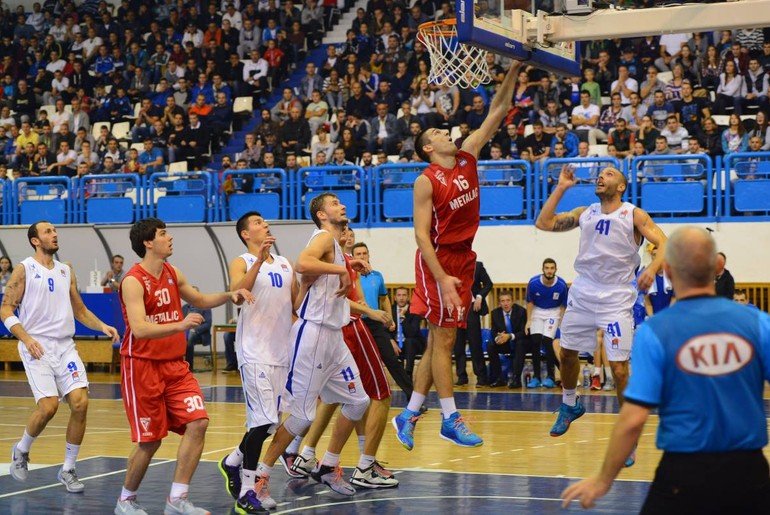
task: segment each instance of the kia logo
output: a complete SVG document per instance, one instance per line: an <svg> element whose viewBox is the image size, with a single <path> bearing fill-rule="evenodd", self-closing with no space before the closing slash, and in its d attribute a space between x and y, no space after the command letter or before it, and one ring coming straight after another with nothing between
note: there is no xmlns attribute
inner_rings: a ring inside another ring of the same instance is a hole
<svg viewBox="0 0 770 515"><path fill-rule="evenodd" d="M716 376L725 375L736 372L752 361L754 354L754 348L750 343L738 335L726 333L717 333L698 336L687 341L679 350L676 357L677 366L687 372L707 376Z"/></svg>

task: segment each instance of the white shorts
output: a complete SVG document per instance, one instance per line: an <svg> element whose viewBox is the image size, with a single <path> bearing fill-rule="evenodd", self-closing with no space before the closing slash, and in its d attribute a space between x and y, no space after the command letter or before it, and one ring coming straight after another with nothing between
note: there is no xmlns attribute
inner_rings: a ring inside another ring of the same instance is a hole
<svg viewBox="0 0 770 515"><path fill-rule="evenodd" d="M363 387L357 366L349 350L344 342L341 330L324 327L315 323L299 319L293 324L290 334L290 343L292 347L291 362L286 387L290 401L289 413L298 418L311 421L315 418L317 400L320 395L321 400L328 404L338 403L345 404L368 404L369 399Z"/></svg>
<svg viewBox="0 0 770 515"><path fill-rule="evenodd" d="M633 287L608 289L582 284L573 284L570 290L568 305L561 323L561 347L574 351L594 353L597 346L596 329L604 330L604 342L607 355L609 361L627 361L630 355L634 333L633 308L637 293Z"/></svg>
<svg viewBox="0 0 770 515"><path fill-rule="evenodd" d="M63 398L75 389L88 387L88 381L85 367L71 339L57 342L49 340L44 342L37 338L38 342L46 349L64 349L59 355L55 351L47 350L41 359L33 359L22 342L18 342L19 353L36 403L42 398L49 397Z"/></svg>
<svg viewBox="0 0 770 515"><path fill-rule="evenodd" d="M267 425L277 426L280 421L281 412L286 410L286 400L285 389L288 367L256 363L246 363L240 366L240 371L246 404L246 424L249 429Z"/></svg>
<svg viewBox="0 0 770 515"><path fill-rule="evenodd" d="M534 307L532 311L532 318L530 324L530 334L540 334L547 338L553 339L558 328L559 328L561 308L542 309Z"/></svg>

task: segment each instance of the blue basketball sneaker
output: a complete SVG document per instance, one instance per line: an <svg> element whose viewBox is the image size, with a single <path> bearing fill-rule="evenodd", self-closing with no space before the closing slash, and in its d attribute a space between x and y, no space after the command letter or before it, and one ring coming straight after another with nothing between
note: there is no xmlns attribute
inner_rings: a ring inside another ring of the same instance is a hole
<svg viewBox="0 0 770 515"><path fill-rule="evenodd" d="M634 447L632 451L624 463L624 467L628 468L634 465L636 460L636 453L637 445L634 445Z"/></svg>
<svg viewBox="0 0 770 515"><path fill-rule="evenodd" d="M541 383L540 379L536 378L532 378L527 384L526 386L528 389L537 388L541 387Z"/></svg>
<svg viewBox="0 0 770 515"><path fill-rule="evenodd" d="M546 378L542 383L542 387L548 389L556 388L555 387L556 385L552 378Z"/></svg>
<svg viewBox="0 0 770 515"><path fill-rule="evenodd" d="M559 409L559 414L555 423L550 432L551 437L557 437L566 433L573 421L579 418L585 413L585 409L578 396L576 400L576 404L573 408L563 403L562 403Z"/></svg>
<svg viewBox="0 0 770 515"><path fill-rule="evenodd" d="M406 449L411 451L414 446L414 430L417 422L421 417L420 412L414 412L405 408L398 416L392 419L392 423L397 432L396 436L401 443Z"/></svg>
<svg viewBox="0 0 770 515"><path fill-rule="evenodd" d="M464 420L457 411L447 418L443 419L439 437L452 442L459 446L466 447L475 447L483 445L483 440L477 435L470 431L466 425Z"/></svg>

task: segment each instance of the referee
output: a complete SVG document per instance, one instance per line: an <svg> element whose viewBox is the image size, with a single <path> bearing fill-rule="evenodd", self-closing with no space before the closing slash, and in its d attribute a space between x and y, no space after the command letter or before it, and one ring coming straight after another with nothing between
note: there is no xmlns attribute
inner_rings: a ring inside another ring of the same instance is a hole
<svg viewBox="0 0 770 515"><path fill-rule="evenodd" d="M657 407L659 414L657 445L664 453L642 509L641 514L770 514L770 471L762 450L768 443L768 430L763 401L764 381L770 379L770 318L767 314L715 296L714 275L717 256L713 239L705 230L684 226L669 237L664 266L679 299L675 305L657 314L637 329L633 350L634 372L625 393L625 401L613 432L601 472L569 487L562 494L565 508L573 499L579 499L583 508L590 508L596 499L606 494L640 436L651 409Z"/></svg>

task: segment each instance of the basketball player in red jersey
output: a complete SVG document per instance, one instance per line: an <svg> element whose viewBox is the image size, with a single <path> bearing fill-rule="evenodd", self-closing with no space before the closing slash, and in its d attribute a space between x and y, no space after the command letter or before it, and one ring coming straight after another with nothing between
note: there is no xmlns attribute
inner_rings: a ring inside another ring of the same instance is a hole
<svg viewBox="0 0 770 515"><path fill-rule="evenodd" d="M479 225L480 209L477 158L480 151L498 129L510 109L520 63L514 61L491 103L487 117L480 127L465 139L459 151L452 141L448 130L429 128L421 132L415 140L415 149L419 157L430 164L416 181L414 189L414 225L418 250L416 256L416 284L411 303L411 312L426 318L430 327L427 347L416 373L414 391L405 410L392 420L399 440L409 451L414 447L413 431L426 396L434 382L440 400L443 420L439 436L461 446L473 447L483 445L483 440L468 429L456 409L453 394L452 355L457 327L465 327L465 315L472 305L471 288L474 276L476 256L472 249L472 243Z"/></svg>
<svg viewBox="0 0 770 515"><path fill-rule="evenodd" d="M129 456L124 486L114 511L118 515L148 515L136 501L136 493L152 458L169 430L182 435L172 487L163 515L209 515L208 511L194 506L188 499L188 487L201 455L208 418L199 384L190 372L185 358L186 346L185 332L201 324L204 318L194 312L183 318L181 299L200 309L208 309L219 306L230 300L237 303L254 301L253 295L247 290L215 294L202 294L192 287L180 270L165 261L172 255L172 236L168 233L164 222L155 218L148 218L133 224L130 233L132 248L143 260L131 268L121 283L120 298L127 329L121 347L121 378L123 398L133 441L138 443Z"/></svg>

